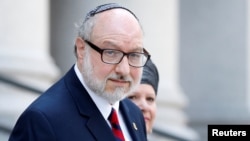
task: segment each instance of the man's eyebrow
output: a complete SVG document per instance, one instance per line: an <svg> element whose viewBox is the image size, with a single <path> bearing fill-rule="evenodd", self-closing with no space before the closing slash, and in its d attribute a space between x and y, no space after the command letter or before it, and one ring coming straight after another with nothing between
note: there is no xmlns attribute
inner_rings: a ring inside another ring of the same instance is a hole
<svg viewBox="0 0 250 141"><path fill-rule="evenodd" d="M104 49L105 48L112 47L112 49L121 50L119 46L120 45L118 45L114 43L109 41L105 41L103 44ZM129 51L130 52L143 52L143 47L141 46L139 46Z"/></svg>
<svg viewBox="0 0 250 141"><path fill-rule="evenodd" d="M143 52L143 47L138 47L135 49L132 50L135 52Z"/></svg>

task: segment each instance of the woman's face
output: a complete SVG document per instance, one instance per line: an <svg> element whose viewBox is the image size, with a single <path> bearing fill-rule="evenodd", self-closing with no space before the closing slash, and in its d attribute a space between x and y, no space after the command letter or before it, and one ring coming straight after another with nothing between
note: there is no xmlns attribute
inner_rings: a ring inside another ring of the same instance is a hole
<svg viewBox="0 0 250 141"><path fill-rule="evenodd" d="M152 131L153 122L154 122L156 114L156 103L155 98L156 100L156 95L154 90L152 86L148 84L140 84L134 92L127 97L130 99L140 108L143 114L145 120L147 131L147 133L151 133Z"/></svg>

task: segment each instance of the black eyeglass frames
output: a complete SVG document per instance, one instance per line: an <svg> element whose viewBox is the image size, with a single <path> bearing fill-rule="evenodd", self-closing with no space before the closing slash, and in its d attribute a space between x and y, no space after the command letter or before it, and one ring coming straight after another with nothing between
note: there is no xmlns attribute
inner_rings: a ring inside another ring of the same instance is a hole
<svg viewBox="0 0 250 141"><path fill-rule="evenodd" d="M101 54L101 59L104 63L111 64L119 64L125 55L126 57L127 55L129 65L133 67L143 67L146 63L150 57L150 55L143 47L143 53L138 52L134 52L126 53L119 50L111 49L102 49L90 42L91 41L84 40L90 47Z"/></svg>

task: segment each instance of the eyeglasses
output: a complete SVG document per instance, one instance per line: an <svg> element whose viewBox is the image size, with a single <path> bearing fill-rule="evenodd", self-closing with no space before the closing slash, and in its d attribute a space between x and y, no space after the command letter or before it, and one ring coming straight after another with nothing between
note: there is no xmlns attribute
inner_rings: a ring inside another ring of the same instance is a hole
<svg viewBox="0 0 250 141"><path fill-rule="evenodd" d="M127 55L129 65L133 67L143 67L146 63L150 57L150 55L143 47L143 52L145 53L135 52L125 53L121 51L112 49L102 49L90 42L86 40L84 41L93 49L101 54L101 58L104 63L111 64L119 64L125 55L126 57Z"/></svg>

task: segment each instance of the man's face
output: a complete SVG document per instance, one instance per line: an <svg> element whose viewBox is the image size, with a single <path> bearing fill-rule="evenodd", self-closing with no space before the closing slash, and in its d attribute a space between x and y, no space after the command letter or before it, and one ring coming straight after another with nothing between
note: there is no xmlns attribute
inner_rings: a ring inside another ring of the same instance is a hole
<svg viewBox="0 0 250 141"><path fill-rule="evenodd" d="M122 99L132 92L139 83L141 78L142 72L142 68L137 68L129 66L128 59L125 55L119 64L110 64L104 63L101 59L101 54L89 47L87 43L82 40L84 47L83 56L82 60L78 58L78 59L82 65L81 71L83 75L84 80L89 87L97 94L107 99L111 104L117 101ZM142 40L143 36L141 29L137 21L131 14L124 10L120 9L114 9L99 14L96 21L91 37L91 42L98 46L99 48L104 49L114 49L119 50L126 53L133 52L137 52L142 50L143 46Z"/></svg>

